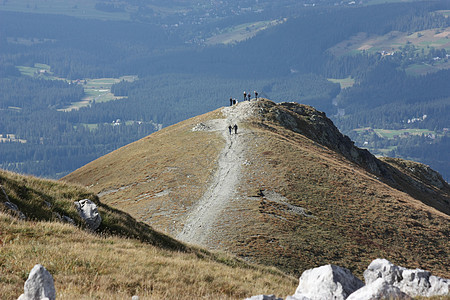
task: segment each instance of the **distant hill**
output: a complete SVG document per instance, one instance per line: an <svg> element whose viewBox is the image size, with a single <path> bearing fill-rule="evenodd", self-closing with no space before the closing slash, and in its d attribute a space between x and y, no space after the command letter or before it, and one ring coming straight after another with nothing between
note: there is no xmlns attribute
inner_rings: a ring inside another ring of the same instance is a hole
<svg viewBox="0 0 450 300"><path fill-rule="evenodd" d="M360 275L373 258L384 257L397 264L427 269L440 276L449 277L449 261L441 259L450 255L448 240L450 212L450 187L437 172L422 164L398 159L377 159L367 151L355 147L350 139L342 135L325 114L309 106L292 103L277 104L268 100L240 102L237 106L223 108L185 121L169 127L102 157L66 176L63 180L84 185L92 192L98 194L102 202L125 211L140 220L183 241L232 252L248 260L278 267L287 272L298 275L305 269L330 263L346 267ZM229 134L227 126L238 124L238 132Z"/></svg>
<svg viewBox="0 0 450 300"><path fill-rule="evenodd" d="M136 221L129 215L99 202L97 197L80 186L26 176L0 170L0 291L1 299L17 299L24 289L24 283L34 265L38 263L46 267L54 278L57 297L63 299L130 299L134 294L144 299L156 298L163 299L190 298L241 299L256 294L274 292L285 295L292 294L298 281L273 268L252 265L223 253L211 253L202 249L188 246L154 230L147 225ZM84 225L77 213L73 201L88 198L96 203L103 221L96 233L90 233L83 229ZM27 220L18 220L4 204L7 202L13 202L25 216ZM64 216L71 217L77 226L64 223L59 219Z"/></svg>

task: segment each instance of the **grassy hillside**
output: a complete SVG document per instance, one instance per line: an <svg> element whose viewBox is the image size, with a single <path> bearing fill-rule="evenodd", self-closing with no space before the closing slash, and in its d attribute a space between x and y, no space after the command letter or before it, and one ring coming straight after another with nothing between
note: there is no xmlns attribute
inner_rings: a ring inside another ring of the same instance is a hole
<svg viewBox="0 0 450 300"><path fill-rule="evenodd" d="M139 220L145 222L166 233L174 233L180 229L182 219L188 207L192 205L205 191L208 180L215 169L215 163L224 142L213 133L203 132L192 132L191 129L198 123L204 122L209 118L221 118L221 113L217 110L211 114L201 116L176 124L100 158L62 179L66 181L75 182L87 186L91 192L98 194L105 203L129 213Z"/></svg>
<svg viewBox="0 0 450 300"><path fill-rule="evenodd" d="M240 123L243 133L236 140L245 144L246 155L236 193L227 208L213 224L214 235L209 244L211 248L225 249L249 260L278 267L287 272L298 275L306 269L330 263L346 267L359 275L374 258L384 257L401 266L427 269L440 276L449 277L450 262L442 258L450 255L449 234L449 211L450 187L438 176L432 180L434 172L418 174L425 168L411 162L418 171L409 174L397 164L380 162L366 151L356 149L348 138L343 137L324 114L310 107L296 104L278 104L266 100L253 103L254 117L248 121ZM219 110L180 123L120 149L70 174L65 180L81 183L95 193L99 193L102 201L125 210L137 218L163 231L175 235L181 230L188 214L206 189L214 173L216 163L224 141L219 133L191 131L197 125L225 117Z"/></svg>
<svg viewBox="0 0 450 300"><path fill-rule="evenodd" d="M122 299L137 295L144 299L168 299L205 298L238 299L256 294L275 292L280 295L292 294L298 281L276 270L249 264L223 253L210 253L200 249L188 247L166 236L152 230L149 226L137 222L128 215L100 203L96 197L81 187L0 171L0 181L10 201L16 204L28 217L27 221L21 221L7 214L3 204L0 204L0 293L3 299L16 299L23 291L23 285L32 267L38 263L44 265L54 277L58 299ZM86 197L96 201L103 219L101 227L97 233L89 233L84 230L72 203ZM56 212L69 216L75 220L78 227L57 221ZM6 202L6 196L0 190L0 202Z"/></svg>

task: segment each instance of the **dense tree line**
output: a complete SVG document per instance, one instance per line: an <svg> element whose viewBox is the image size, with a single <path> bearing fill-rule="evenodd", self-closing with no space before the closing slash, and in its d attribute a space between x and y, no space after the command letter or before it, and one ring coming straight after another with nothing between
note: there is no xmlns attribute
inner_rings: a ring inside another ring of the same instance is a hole
<svg viewBox="0 0 450 300"><path fill-rule="evenodd" d="M416 161L421 162L430 166L435 170L439 170L446 181L450 181L450 153L448 150L450 146L450 134L445 132L439 132L443 135L428 134L405 136L389 139L381 138L375 133L358 133L352 130L348 136L355 141L356 146L368 148L373 154L392 157L399 157ZM385 149L392 149L387 151Z"/></svg>
<svg viewBox="0 0 450 300"><path fill-rule="evenodd" d="M433 12L439 9L450 9L448 1L429 2L409 4L396 4L351 8L336 8L332 7L298 10L283 24L265 31L248 41L234 45L206 47L184 43L199 31L207 33L214 31L217 26L231 26L249 22L281 17L274 13L251 14L244 17L235 16L200 25L186 24L180 28L170 28L157 24L142 23L138 22L85 20L62 16L0 12L0 40L7 41L1 43L0 50L4 61L16 65L31 65L37 62L49 64L56 75L71 79L90 77L116 77L126 74L136 74L142 77L164 73L196 73L249 78L284 76L292 72L349 75L356 69L360 69L360 65L345 59L337 63L331 63L335 58L328 55L326 51L335 44L352 36L361 31L371 34L384 34L392 30L401 30L412 31L449 26L450 20ZM11 41L18 38L28 39L31 43L27 44Z"/></svg>
<svg viewBox="0 0 450 300"><path fill-rule="evenodd" d="M61 81L51 80L35 79L27 77L11 77L9 78L0 78L0 90L3 91L0 101L0 108L17 107L23 110L33 110L51 107L60 108L70 105L70 103L79 101L84 95L84 89L80 86Z"/></svg>
<svg viewBox="0 0 450 300"><path fill-rule="evenodd" d="M340 95L338 105L345 109L347 116L337 119L338 124L345 130L363 125L379 128L391 128L405 126L404 122L415 117L429 116L419 125L430 129L450 127L448 116L450 112L450 102L448 96L450 92L450 70L444 70L434 73L417 77L407 76L404 71L398 70L395 64L388 62L382 62L367 73L363 81L357 84L351 89L344 90Z"/></svg>

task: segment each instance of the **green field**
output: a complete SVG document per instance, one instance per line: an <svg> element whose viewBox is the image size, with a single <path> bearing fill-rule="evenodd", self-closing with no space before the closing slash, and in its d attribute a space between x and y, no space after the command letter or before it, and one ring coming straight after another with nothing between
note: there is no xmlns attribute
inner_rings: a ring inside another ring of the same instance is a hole
<svg viewBox="0 0 450 300"><path fill-rule="evenodd" d="M357 54L365 51L370 53L381 52L383 51L388 52L398 51L402 47L408 44L411 44L415 46L419 52L423 50L426 55L429 51L431 46L437 49L445 49L450 52L450 27L446 28L425 30L408 34L406 33L393 31L381 36L377 35L369 35L365 33L360 33L331 47L329 51L336 56Z"/></svg>
<svg viewBox="0 0 450 300"><path fill-rule="evenodd" d="M242 24L235 26L226 28L218 34L211 37L206 40L206 45L226 44L230 44L240 42L244 40L248 39L254 36L261 31L277 25L281 24L287 20L285 19L281 20L260 21L251 23Z"/></svg>
<svg viewBox="0 0 450 300"><path fill-rule="evenodd" d="M433 65L423 63L421 64L413 64L407 67L405 70L408 75L412 75L416 76L425 75L429 73L437 72L437 71L445 69L450 69L450 62L441 61L441 62L434 63Z"/></svg>
<svg viewBox="0 0 450 300"><path fill-rule="evenodd" d="M125 98L123 97L117 97L112 94L110 90L112 85L122 81L122 80L131 82L136 80L139 78L134 75L129 75L116 78L105 78L89 79L89 78L72 81L64 78L55 77L51 71L51 67L48 65L40 63L35 63L33 67L23 66L16 66L22 75L37 78L49 80L62 80L68 82L72 82L75 84L83 85L85 96L81 101L72 103L70 106L58 110L63 111L68 111L87 106L94 101L97 102L104 102Z"/></svg>
<svg viewBox="0 0 450 300"><path fill-rule="evenodd" d="M53 14L61 14L75 17L99 19L102 20L130 20L130 15L128 11L109 13L111 12L106 12L95 9L95 5L97 1L87 0L68 0L64 1L58 0L32 1L26 0L12 0L8 1L3 1L0 5L0 10L30 13Z"/></svg>
<svg viewBox="0 0 450 300"><path fill-rule="evenodd" d="M372 132L376 133L379 137L387 139L401 138L405 138L409 136L418 135L425 135L432 134L439 135L434 131L433 131L426 129L404 129L396 130L382 129L360 128L359 128L352 130L360 134L366 132Z"/></svg>
<svg viewBox="0 0 450 300"><path fill-rule="evenodd" d="M132 81L137 80L138 76L128 75L117 78L107 78L89 79L85 79L81 80L79 84L83 84L84 87L85 96L82 101L73 103L68 107L60 110L63 111L68 111L81 108L87 106L94 101L98 103L99 102L104 102L126 98L124 97L118 97L113 95L110 90L112 85L121 81ZM84 84L85 80L86 84Z"/></svg>
<svg viewBox="0 0 450 300"><path fill-rule="evenodd" d="M44 79L56 80L60 80L61 79L53 76L53 72L51 72L51 67L48 65L39 63L35 63L33 67L25 66L17 66L18 70L20 71L22 75L33 77L36 77Z"/></svg>
<svg viewBox="0 0 450 300"><path fill-rule="evenodd" d="M346 88L351 87L355 84L355 80L349 76L350 77L340 79L328 78L327 80L334 83L339 83L342 90Z"/></svg>

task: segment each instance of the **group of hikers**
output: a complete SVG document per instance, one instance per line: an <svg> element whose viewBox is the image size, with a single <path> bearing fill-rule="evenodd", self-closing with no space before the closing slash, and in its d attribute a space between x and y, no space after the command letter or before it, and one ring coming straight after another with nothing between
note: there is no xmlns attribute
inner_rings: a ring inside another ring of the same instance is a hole
<svg viewBox="0 0 450 300"><path fill-rule="evenodd" d="M251 93L248 93L248 94L244 91L243 93L244 97L244 101L251 101L252 97L251 99ZM237 99L233 98L230 98L230 106L234 105L238 103ZM254 91L255 100L258 100L258 92Z"/></svg>
<svg viewBox="0 0 450 300"><path fill-rule="evenodd" d="M228 126L229 134L231 135L234 129L234 133L237 134L238 127L237 124L234 124L234 126L230 125ZM244 101L251 101L251 93L247 93L244 91L243 93L244 97ZM230 106L236 105L238 103L237 99L231 98L230 99ZM254 91L255 101L258 100L258 92Z"/></svg>
<svg viewBox="0 0 450 300"><path fill-rule="evenodd" d="M238 127L236 123L234 126L229 125L228 127L230 135L231 135L233 130L234 128L234 133L237 134Z"/></svg>

